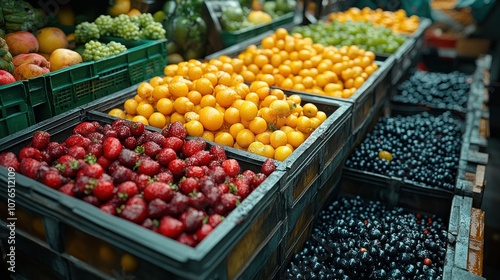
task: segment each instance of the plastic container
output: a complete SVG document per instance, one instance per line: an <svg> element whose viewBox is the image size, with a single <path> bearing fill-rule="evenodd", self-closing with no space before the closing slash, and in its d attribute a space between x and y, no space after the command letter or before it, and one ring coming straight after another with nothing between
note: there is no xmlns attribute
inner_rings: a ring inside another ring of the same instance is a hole
<svg viewBox="0 0 500 280"><path fill-rule="evenodd" d="M35 124L35 119L33 111L28 102L28 94L25 85L21 82L15 82L0 87L0 138L14 133L31 125Z"/></svg>
<svg viewBox="0 0 500 280"><path fill-rule="evenodd" d="M150 279L166 277L170 279L194 279L207 278L230 279L251 275L265 266L265 261L271 258L286 230L283 222L285 215L283 198L279 193L280 187L284 182L284 171L278 170L272 174L254 191L205 239L195 248L189 247L122 219L102 213L99 209L83 201L62 194L20 174L16 174L16 208L23 208L41 218L43 222L46 240L40 240L41 245L56 253L55 256L48 254L40 254L37 259L51 261L55 258L63 258L65 265L61 271L62 276L70 275L70 279L111 279L114 272L136 277L140 279ZM80 110L73 110L42 122L25 130L19 135L7 137L0 140L0 151L17 151L29 142L34 131L43 130L48 131L56 141L61 137L67 137L71 132L71 128L82 121L93 120L108 124L114 119L100 112L93 113ZM261 158L227 151L228 157L239 159L242 170L249 169L258 171L263 162ZM8 179L6 168L0 168L0 180L6 184ZM121 261L138 265L133 270L128 266L121 267ZM7 192L2 192L2 201L7 199ZM32 240L38 240L31 233Z"/></svg>

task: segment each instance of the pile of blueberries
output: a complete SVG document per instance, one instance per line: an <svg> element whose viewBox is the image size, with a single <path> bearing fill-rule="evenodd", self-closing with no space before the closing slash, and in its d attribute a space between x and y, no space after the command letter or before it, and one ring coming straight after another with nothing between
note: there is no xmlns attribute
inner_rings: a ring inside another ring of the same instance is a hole
<svg viewBox="0 0 500 280"><path fill-rule="evenodd" d="M454 71L449 73L431 72L416 70L408 79L400 84L397 91L392 98L392 101L417 105L424 105L433 108L448 110L458 110L462 111L466 109L470 88L470 84L468 81L468 75L458 71Z"/></svg>
<svg viewBox="0 0 500 280"><path fill-rule="evenodd" d="M283 279L426 279L441 279L445 260L447 239L447 231L443 220L433 215L424 215L409 212L400 207L390 208L379 201L364 200L359 197L350 198L340 197L320 213L311 235L300 252L293 256L283 275Z"/></svg>
<svg viewBox="0 0 500 280"><path fill-rule="evenodd" d="M402 179L428 187L441 188L449 190L453 189L458 170L464 122L448 110L440 115L435 116L427 112L408 116L386 116L379 118L372 131L368 133L363 141L346 160L345 167ZM392 155L391 161L378 156L382 150Z"/></svg>

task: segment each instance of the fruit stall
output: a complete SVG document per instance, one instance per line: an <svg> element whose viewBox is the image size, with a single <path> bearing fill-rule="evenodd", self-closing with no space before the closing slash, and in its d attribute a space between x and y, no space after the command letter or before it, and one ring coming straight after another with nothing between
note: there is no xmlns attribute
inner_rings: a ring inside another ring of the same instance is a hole
<svg viewBox="0 0 500 280"><path fill-rule="evenodd" d="M0 244L5 272L14 279L483 279L485 213L482 209L488 161L489 113L487 105L491 56L482 54L473 59L473 71L433 71L422 68L422 58L433 21L414 7L372 8L363 1L137 0L91 1L95 6L75 1L4 1L0 5L0 184Z"/></svg>

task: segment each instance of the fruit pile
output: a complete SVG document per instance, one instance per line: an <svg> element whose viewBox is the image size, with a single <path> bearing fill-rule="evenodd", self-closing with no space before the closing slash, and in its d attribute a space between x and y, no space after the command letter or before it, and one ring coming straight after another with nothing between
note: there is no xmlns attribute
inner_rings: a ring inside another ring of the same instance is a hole
<svg viewBox="0 0 500 280"><path fill-rule="evenodd" d="M165 78L155 77L138 85L137 94L124 102L123 109L115 108L109 111L110 115L144 123L161 129L169 123L178 121L184 124L188 135L204 138L219 144L249 151L256 154L282 161L301 145L314 130L327 119L326 113L318 109L314 103L304 103L299 95L295 94L287 96L283 90L271 87L265 81L256 81L246 84L242 76L236 73L244 69L244 60L223 57L205 62L194 60L165 66ZM268 73L267 78L274 77Z"/></svg>
<svg viewBox="0 0 500 280"><path fill-rule="evenodd" d="M252 45L238 55L238 59L243 61L243 66L235 71L243 76L245 82L265 81L270 85L286 90L304 91L310 93L340 98L350 98L356 91L368 78L374 72L378 69L378 65L375 61L375 54L370 51L366 51L356 46L344 46L339 48L332 46L327 46L313 42L312 38L306 38L298 33L291 35L285 28L279 28L272 34L262 39L260 47Z"/></svg>
<svg viewBox="0 0 500 280"><path fill-rule="evenodd" d="M347 160L345 166L351 168L409 180L426 186L453 190L458 168L464 123L453 116L452 112L448 111L436 117L426 112L416 115L409 116L381 117L372 130L350 156Z"/></svg>
<svg viewBox="0 0 500 280"><path fill-rule="evenodd" d="M97 122L83 122L74 127L71 135L61 142L53 141L49 133L41 131L35 132L30 144L22 148L17 155L12 152L0 153L0 165L13 168L18 172L64 194L81 199L100 208L103 212L120 217L190 246L195 246L204 238L241 202L267 178L276 168L273 160L269 159L263 163L259 172L243 170L236 159L227 158L225 150L219 145L208 147L206 142L199 138L186 138L186 131L182 124L177 122L172 124L160 132L151 132L141 123L135 123L124 120L117 120L110 124L101 125Z"/></svg>
<svg viewBox="0 0 500 280"><path fill-rule="evenodd" d="M380 9L373 10L368 7L361 9L354 7L352 7L343 12L335 12L328 15L328 20L333 21L345 22L348 21L356 21L371 22L376 26L384 26L391 29L396 33L410 34L414 32L418 29L420 20L418 16L414 15L408 16L405 10L401 9L394 12L388 11L384 11Z"/></svg>
<svg viewBox="0 0 500 280"><path fill-rule="evenodd" d="M409 212L400 207L390 208L378 201L365 201L358 197L353 198L340 198L321 212L310 239L306 241L302 251L294 255L284 274L284 279L440 279L442 276L446 252L447 236L446 226L440 217Z"/></svg>
<svg viewBox="0 0 500 280"><path fill-rule="evenodd" d="M429 72L417 70L413 73L409 79L403 82L398 86L398 90L391 99L393 101L418 105L424 105L433 108L452 110L456 109L465 110L470 90L470 85L467 74L456 71L448 73Z"/></svg>
<svg viewBox="0 0 500 280"><path fill-rule="evenodd" d="M374 26L371 22L353 21L340 22L336 21L329 22L319 21L317 23L302 26L298 26L292 29L292 33L298 33L305 37L310 37L315 43L319 43L325 45L337 46L338 47L355 45L362 49L381 54L392 54L406 41L406 37L402 35L396 34L389 28L382 26Z"/></svg>

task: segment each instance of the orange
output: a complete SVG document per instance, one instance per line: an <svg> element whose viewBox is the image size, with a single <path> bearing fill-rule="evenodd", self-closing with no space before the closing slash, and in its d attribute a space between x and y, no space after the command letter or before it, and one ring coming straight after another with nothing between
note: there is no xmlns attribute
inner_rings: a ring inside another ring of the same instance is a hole
<svg viewBox="0 0 500 280"><path fill-rule="evenodd" d="M160 129L164 128L167 122L167 120L165 116L162 113L158 112L153 112L148 119L148 123L152 126Z"/></svg>
<svg viewBox="0 0 500 280"><path fill-rule="evenodd" d="M194 81L202 77L203 73L203 71L201 67L199 66L190 66L187 73L188 78L192 81Z"/></svg>
<svg viewBox="0 0 500 280"><path fill-rule="evenodd" d="M270 139L271 131L267 130L263 132L256 135L255 136L255 140L260 142L264 144L270 144Z"/></svg>
<svg viewBox="0 0 500 280"><path fill-rule="evenodd" d="M171 64L166 66L165 67L163 72L165 76L170 77L175 76L178 68L178 65L176 64Z"/></svg>
<svg viewBox="0 0 500 280"><path fill-rule="evenodd" d="M204 128L201 122L197 120L191 120L184 124L187 134L191 136L197 137L201 137L203 135L204 129Z"/></svg>
<svg viewBox="0 0 500 280"><path fill-rule="evenodd" d="M202 135L201 137L208 141L212 141L213 142L215 138L215 136L213 132L205 130Z"/></svg>
<svg viewBox="0 0 500 280"><path fill-rule="evenodd" d="M242 130L246 128L245 127L242 123L236 123L232 125L231 125L229 129L230 134L234 137L232 138L236 138L237 134Z"/></svg>
<svg viewBox="0 0 500 280"><path fill-rule="evenodd" d="M250 121L252 120L257 116L258 112L258 108L256 104L255 103L251 101L246 100L242 102L239 109L239 112L241 119L248 121Z"/></svg>
<svg viewBox="0 0 500 280"><path fill-rule="evenodd" d="M240 110L232 106L228 108L227 108L224 113L224 120L226 124L230 125L240 122Z"/></svg>
<svg viewBox="0 0 500 280"><path fill-rule="evenodd" d="M143 116L139 115L135 116L132 119L133 122L140 122L144 124L145 125L149 125L148 119Z"/></svg>
<svg viewBox="0 0 500 280"><path fill-rule="evenodd" d="M147 119L154 113L154 109L152 105L146 102L142 102L138 104L136 108L137 114L138 114L146 118Z"/></svg>
<svg viewBox="0 0 500 280"><path fill-rule="evenodd" d="M288 146L280 146L276 148L275 149L274 158L275 160L284 161L293 151L293 149Z"/></svg>
<svg viewBox="0 0 500 280"><path fill-rule="evenodd" d="M218 78L218 84L229 86L231 86L232 80L232 78L230 74L226 72L222 71L217 71L216 74Z"/></svg>
<svg viewBox="0 0 500 280"><path fill-rule="evenodd" d="M305 116L299 116L297 120L297 124L296 126L297 130L301 131L302 133L307 134L311 133L313 131L312 124L310 118L304 115Z"/></svg>
<svg viewBox="0 0 500 280"><path fill-rule="evenodd" d="M211 95L206 95L202 97L200 101L200 106L203 108L208 106L215 107L216 103L217 103L216 100L215 96Z"/></svg>
<svg viewBox="0 0 500 280"><path fill-rule="evenodd" d="M239 131L236 137L236 142L240 148L246 148L255 140L255 136L253 132L249 129L246 128Z"/></svg>
<svg viewBox="0 0 500 280"><path fill-rule="evenodd" d="M316 105L312 103L307 103L302 106L304 115L310 118L315 117L318 111L318 109Z"/></svg>
<svg viewBox="0 0 500 280"><path fill-rule="evenodd" d="M256 154L262 156L266 156L265 145L266 144L256 141L254 141L248 145L247 150L248 151L254 154Z"/></svg>
<svg viewBox="0 0 500 280"><path fill-rule="evenodd" d="M193 110L194 109L194 105L188 98L184 96L185 97L179 97L174 100L173 105L174 110L180 114L184 115L186 113Z"/></svg>
<svg viewBox="0 0 500 280"><path fill-rule="evenodd" d="M159 100L162 98L166 98L170 97L170 92L169 94L168 86L163 84L155 86L151 94L154 101L158 101Z"/></svg>
<svg viewBox="0 0 500 280"><path fill-rule="evenodd" d="M220 132L215 135L214 142L218 143L219 144L231 147L234 145L234 139L232 135L228 132Z"/></svg>
<svg viewBox="0 0 500 280"><path fill-rule="evenodd" d="M265 132L267 129L267 122L261 117L255 117L254 119L249 122L249 124L248 128L255 134L257 134Z"/></svg>
<svg viewBox="0 0 500 280"><path fill-rule="evenodd" d="M194 105L199 105L201 101L202 95L199 91L193 90L189 91L189 92L187 96L190 101L193 102Z"/></svg>
<svg viewBox="0 0 500 280"><path fill-rule="evenodd" d="M230 88L226 88L215 92L215 96L216 100L219 105L226 108L232 105L233 102L240 97L234 89Z"/></svg>
<svg viewBox="0 0 500 280"><path fill-rule="evenodd" d="M272 132L270 136L270 143L272 147L276 149L277 148L281 146L285 146L288 142L286 133L284 131L278 130L276 130Z"/></svg>
<svg viewBox="0 0 500 280"><path fill-rule="evenodd" d="M214 90L214 87L210 79L208 78L202 77L194 81L194 89L199 92L203 95L212 94Z"/></svg>
<svg viewBox="0 0 500 280"><path fill-rule="evenodd" d="M279 99L278 98L278 97L274 95L267 95L260 103L258 108L269 107L272 102Z"/></svg>
<svg viewBox="0 0 500 280"><path fill-rule="evenodd" d="M284 100L274 100L269 106L270 110L270 114L273 116L282 117L287 117L290 113L290 107L288 103Z"/></svg>
<svg viewBox="0 0 500 280"><path fill-rule="evenodd" d="M113 6L108 7L107 11L110 16L115 17L121 14L126 14L130 11L131 7L131 1L129 0L118 0L116 1L115 1Z"/></svg>
<svg viewBox="0 0 500 280"><path fill-rule="evenodd" d="M148 98L152 95L154 88L152 85L147 82L141 82L138 86L137 90L137 94L143 99L147 99Z"/></svg>
<svg viewBox="0 0 500 280"><path fill-rule="evenodd" d="M305 137L303 133L299 131L295 130L293 130L286 133L288 142L293 148L296 148L305 141Z"/></svg>
<svg viewBox="0 0 500 280"><path fill-rule="evenodd" d="M224 113L220 112L220 111L213 107L207 107L204 107L199 111L200 121L203 125L205 129L212 131L215 131L221 128L223 124L224 120Z"/></svg>
<svg viewBox="0 0 500 280"><path fill-rule="evenodd" d="M157 87L156 86L164 84L164 81L162 77L156 76L152 78L149 81L149 82L153 87Z"/></svg>
<svg viewBox="0 0 500 280"><path fill-rule="evenodd" d="M184 125L185 121L186 123L184 115L177 112L173 112L170 116L170 123L177 122L183 123Z"/></svg>
<svg viewBox="0 0 500 280"><path fill-rule="evenodd" d="M138 103L135 99L127 99L124 103L124 109L127 114L134 115L136 114L136 110Z"/></svg>
<svg viewBox="0 0 500 280"><path fill-rule="evenodd" d="M162 98L156 102L156 109L161 113L165 115L169 115L172 113L173 109L173 102L168 98Z"/></svg>
<svg viewBox="0 0 500 280"><path fill-rule="evenodd" d="M108 113L108 115L113 116L115 117L124 119L126 117L126 113L122 110L118 108L115 108L111 110Z"/></svg>

